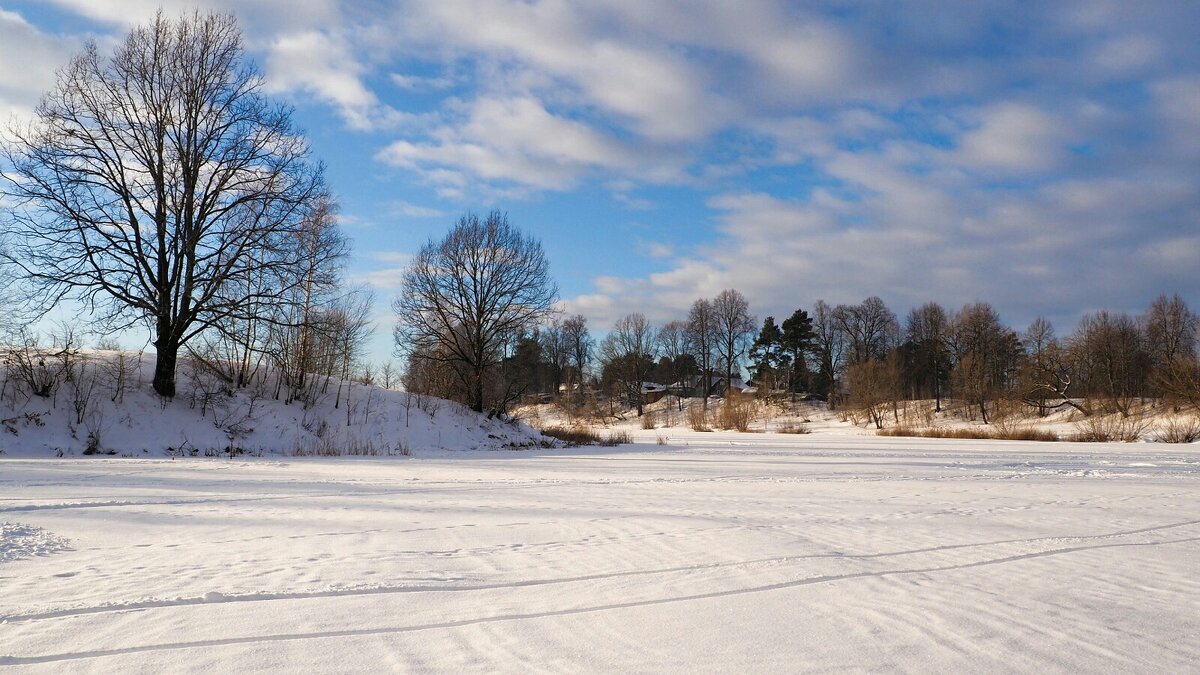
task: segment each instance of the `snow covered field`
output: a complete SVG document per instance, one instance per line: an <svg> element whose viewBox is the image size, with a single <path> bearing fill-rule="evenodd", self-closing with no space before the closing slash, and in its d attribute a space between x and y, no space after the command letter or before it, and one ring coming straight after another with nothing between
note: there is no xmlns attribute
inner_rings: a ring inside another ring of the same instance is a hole
<svg viewBox="0 0 1200 675"><path fill-rule="evenodd" d="M7 672L148 672L625 671L1194 672L1200 669L1200 447L1151 444L1086 445L760 434L672 433L669 446L654 446L655 432L643 432L641 444L612 449L461 452L411 458L191 459L0 459L0 670Z"/></svg>

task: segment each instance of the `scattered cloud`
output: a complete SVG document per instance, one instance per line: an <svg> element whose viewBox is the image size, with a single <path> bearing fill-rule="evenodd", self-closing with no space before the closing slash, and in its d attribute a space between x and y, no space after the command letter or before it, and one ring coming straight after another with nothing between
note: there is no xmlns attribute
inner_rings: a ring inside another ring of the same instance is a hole
<svg viewBox="0 0 1200 675"><path fill-rule="evenodd" d="M307 30L279 35L268 49L265 65L269 90L277 93L293 91L306 92L334 106L351 129L362 131L393 127L412 117L382 103L362 81L366 68L353 57L347 39L317 30Z"/></svg>
<svg viewBox="0 0 1200 675"><path fill-rule="evenodd" d="M673 247L667 244L659 242L640 242L643 254L652 258L669 258L674 255L674 251Z"/></svg>
<svg viewBox="0 0 1200 675"><path fill-rule="evenodd" d="M376 154L376 159L393 166L425 171L425 177L436 184L463 187L464 173L485 181L510 182L543 189L564 190L575 187L584 176L595 170L605 169L634 174L639 173L641 153L636 149L581 122L552 113L532 97L504 98L481 98L470 104L462 120L433 129L428 141L397 140Z"/></svg>
<svg viewBox="0 0 1200 675"><path fill-rule="evenodd" d="M455 85L455 79L448 77L428 77L396 73L392 73L389 77L393 84L402 89L414 91L435 91L447 89Z"/></svg>
<svg viewBox="0 0 1200 675"><path fill-rule="evenodd" d="M388 204L389 213L415 218L431 218L446 217L446 212L439 209L415 204L401 200L394 200Z"/></svg>

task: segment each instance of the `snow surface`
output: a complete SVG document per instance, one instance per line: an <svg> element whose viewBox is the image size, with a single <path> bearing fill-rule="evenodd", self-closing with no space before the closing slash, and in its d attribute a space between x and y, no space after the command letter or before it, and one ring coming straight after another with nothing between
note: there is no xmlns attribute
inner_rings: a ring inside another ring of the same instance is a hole
<svg viewBox="0 0 1200 675"><path fill-rule="evenodd" d="M931 672L1196 672L1200 656L1200 447L1150 444L1086 444L671 432L669 445L654 445L662 430L638 433L639 444L614 449L431 453L413 458L187 459L0 459L0 670L7 672L386 672L390 671L713 672L880 671Z"/></svg>

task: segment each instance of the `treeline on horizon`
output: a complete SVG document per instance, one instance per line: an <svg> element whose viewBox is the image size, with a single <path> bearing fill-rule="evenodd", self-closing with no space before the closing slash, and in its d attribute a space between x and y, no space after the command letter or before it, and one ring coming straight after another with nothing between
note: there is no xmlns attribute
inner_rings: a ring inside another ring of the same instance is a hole
<svg viewBox="0 0 1200 675"><path fill-rule="evenodd" d="M952 311L933 301L912 309L902 319L875 295L855 304L831 305L819 299L810 310L800 308L781 321L770 315L757 323L743 294L730 288L711 299L697 299L684 317L655 326L638 312L618 319L601 341L592 337L585 316L556 317L514 339L495 374L496 408L531 394L577 406L597 397L620 402L642 414L645 383L662 384L675 396L709 398L746 375L758 396L817 398L862 410L879 429L897 401L933 400L938 411L952 398L986 423L999 401L1017 401L1042 415L1067 407L1086 415L1098 413L1129 415L1136 401L1162 399L1174 406L1200 406L1200 363L1197 358L1198 316L1178 294L1159 296L1139 315L1103 310L1086 313L1069 333L1061 334L1042 316L1021 330L1005 325L991 303L974 302ZM462 400L453 378L410 354L404 381L409 390Z"/></svg>

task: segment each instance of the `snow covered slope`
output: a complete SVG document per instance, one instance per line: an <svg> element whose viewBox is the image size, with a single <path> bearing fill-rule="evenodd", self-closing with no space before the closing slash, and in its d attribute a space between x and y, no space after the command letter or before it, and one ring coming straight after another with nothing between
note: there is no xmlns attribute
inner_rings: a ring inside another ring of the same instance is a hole
<svg viewBox="0 0 1200 675"><path fill-rule="evenodd" d="M237 455L403 455L442 450L483 449L538 446L547 439L525 425L486 418L450 401L333 380L309 407L298 400L286 405L269 384L225 391L210 381L200 381L181 366L178 394L172 401L158 397L150 386L154 357L124 356L129 361L126 381L118 388L112 368L119 355L108 351L81 354L74 365L74 381L64 378L50 397L33 396L12 377L7 380L0 404L0 457L76 456L88 453L143 457L227 455L232 447Z"/></svg>

